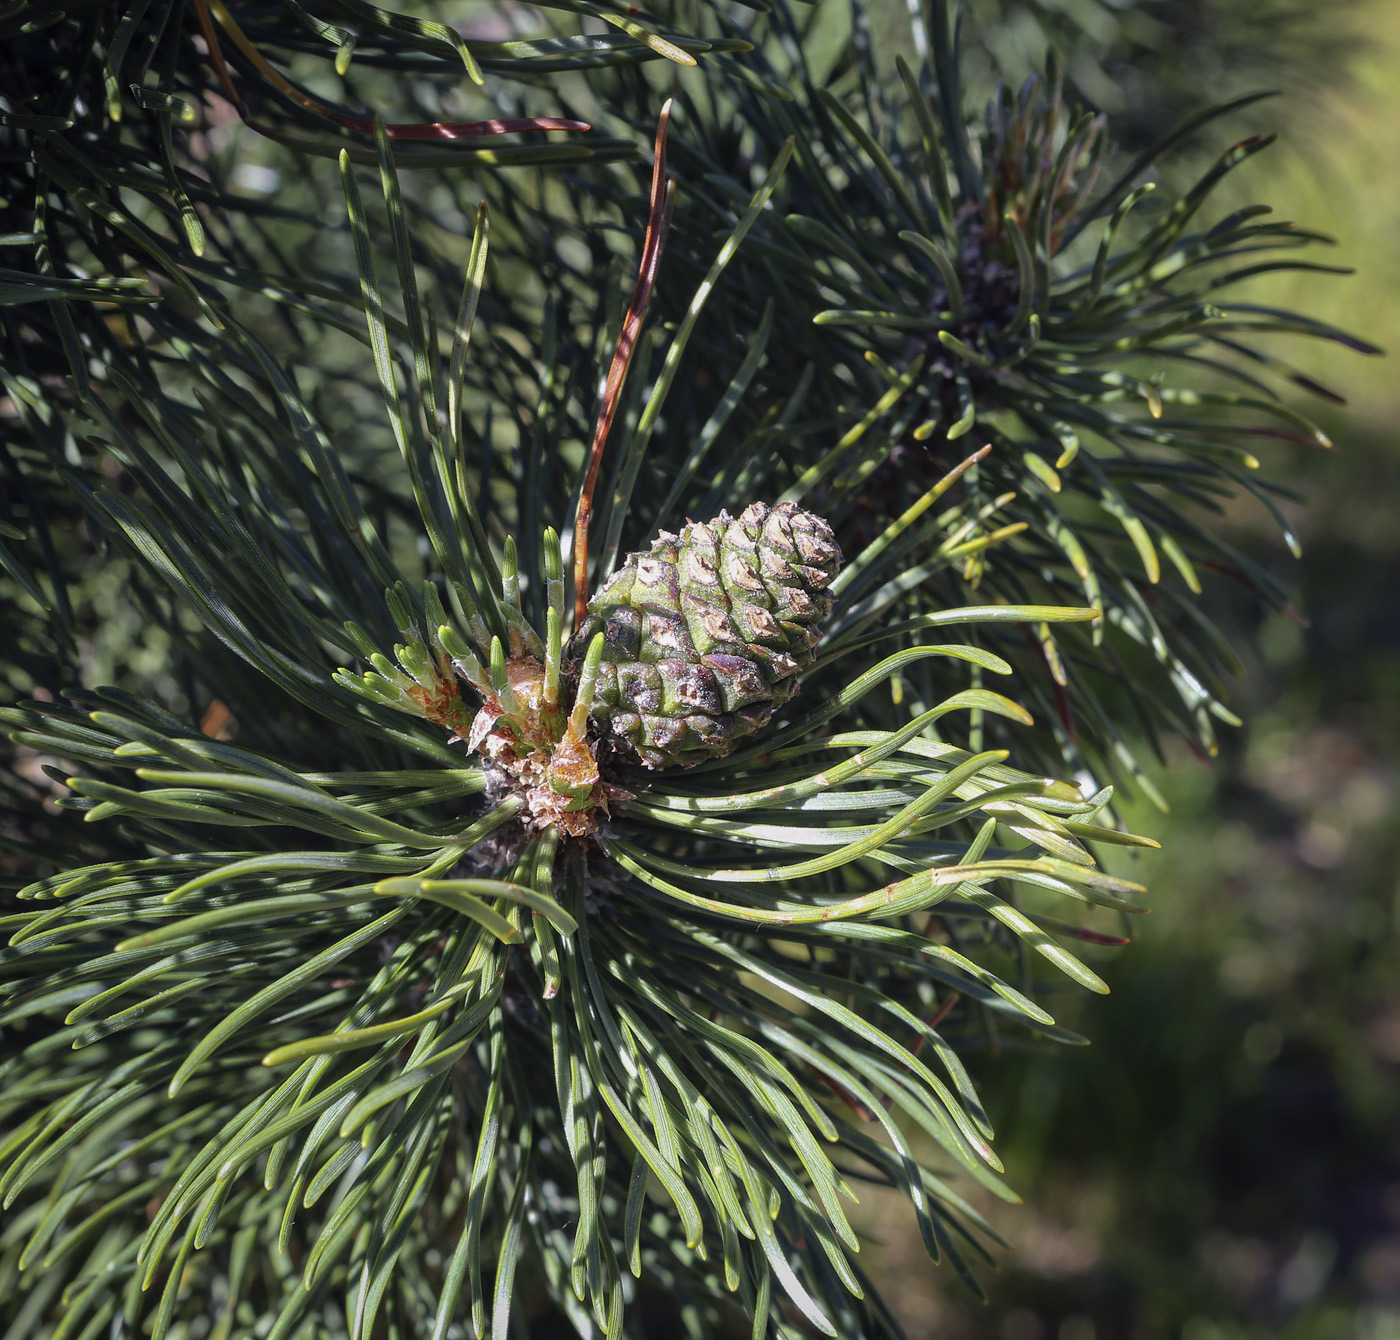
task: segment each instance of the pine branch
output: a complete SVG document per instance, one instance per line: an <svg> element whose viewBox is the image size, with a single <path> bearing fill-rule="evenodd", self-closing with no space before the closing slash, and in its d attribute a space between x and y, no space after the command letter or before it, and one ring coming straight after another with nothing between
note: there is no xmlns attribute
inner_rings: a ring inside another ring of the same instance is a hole
<svg viewBox="0 0 1400 1340"><path fill-rule="evenodd" d="M900 1334L859 1265L847 1204L866 1181L906 1197L928 1252L972 1284L999 1239L966 1192L1011 1198L964 1055L988 1047L1084 1041L1057 1021L1064 993L1106 989L1073 944L1117 945L1143 891L1102 863L1108 847L1152 848L1115 821L1111 775L1151 788L1139 741L1176 731L1212 749L1231 653L1198 604L1207 573L1230 572L1278 604L1285 594L1218 535L1210 513L1243 489L1275 509L1250 448L1318 433L1278 392L1321 389L1260 341L1275 332L1369 346L1303 317L1233 300L1232 289L1321 239L1247 208L1210 220L1212 192L1265 145L1243 140L1168 205L1154 209L1142 175L1215 112L1130 161L1049 73L969 118L948 6L934 3L916 65L882 70L861 13L841 50L817 52L810 17L781 3L741 27L726 5L677 5L664 21L630 7L560 2L540 35L465 32L345 0L324 6L32 5L0 13L5 233L1 584L20 610L0 660L16 773L3 845L0 1106L0 1298L26 1336L151 1335L497 1338L541 1305L587 1336L635 1336L642 1289L664 1291L679 1334L717 1336L738 1308L755 1336ZM701 58L701 81L676 90L674 232L658 279L657 246L672 197L638 153L655 120L657 62ZM132 623L154 651L104 689L96 668ZM657 283L650 316L624 296L637 265ZM499 138L589 123L565 142ZM633 371L604 380L624 343ZM593 546L575 526L593 502ZM270 199L245 184L281 174Z"/></svg>
<svg viewBox="0 0 1400 1340"><path fill-rule="evenodd" d="M139 854L60 870L29 885L7 927L5 1025L22 1027L3 1103L16 1115L0 1191L16 1210L3 1245L67 1287L66 1325L147 1324L156 1338L221 1294L237 1322L287 1335L313 1315L334 1334L367 1338L383 1314L412 1334L448 1333L468 1307L475 1331L505 1334L515 1261L528 1254L579 1327L620 1334L632 1275L678 1279L707 1316L729 1292L781 1331L788 1305L824 1334L892 1334L849 1259L858 1242L842 1208L852 1168L904 1190L929 1246L968 1276L983 1226L945 1179L952 1170L1004 1195L989 1125L956 1050L990 1012L1038 1037L1064 1038L1017 953L1018 941L1079 986L1101 991L1099 978L1015 905L1022 886L1127 911L1138 888L1097 869L1086 842L1133 840L1096 822L1108 798L1014 770L1003 750L966 750L929 736L967 710L1026 722L1024 708L982 688L955 690L896 730L859 727L862 703L914 659L1007 673L999 656L960 645L909 649L851 676L842 691L743 749L718 752L699 770L630 767L597 714L602 633L585 660L556 665L557 712L524 673L534 654L562 655L563 569L555 538L483 552L481 528L442 525L468 502L436 405L450 361L425 336L411 265L396 264L405 328L389 333L358 185L346 167L371 349L428 557L428 571L403 570L303 400L251 332L230 322L214 336L237 373L242 417L271 431L224 453L215 419L122 365L67 415L70 431L121 460L130 493L91 492L88 515L307 717L275 753L216 740L127 695L97 690L70 706L35 703L5 713L17 743L65 763L69 807L99 829L118 824ZM370 766L348 772L299 761L353 735ZM998 607L961 618L1060 620L1094 611ZM923 1166L893 1113L935 1140L945 1172ZM861 576L877 582L899 558L894 543L868 553ZM548 631L529 627L524 591L547 591ZM591 784L562 769L570 748L595 761ZM373 672L332 676L336 656L366 655ZM381 181L392 221L400 189L387 151ZM396 665L376 650L377 631L397 627ZM233 407L213 361L191 367ZM429 1263L427 1243L453 1242L448 1268ZM121 1211L135 1201L159 1204L149 1224ZM155 1124L148 1161L126 1153ZM390 227L400 263L408 234Z"/></svg>
<svg viewBox="0 0 1400 1340"><path fill-rule="evenodd" d="M1054 73L1001 93L982 118L964 114L947 8L934 7L924 66L883 73L857 43L820 79L802 63L803 22L785 7L774 11L773 37L734 62L747 78L711 77L704 99L679 99L672 155L682 200L660 299L673 321L692 320L680 274L700 272L716 228L731 227L758 162L793 135L795 159L724 288L694 326L697 375L751 387L724 422L731 465L705 445L718 487L687 492L694 466L659 467L652 481L665 525L713 510L737 483L811 504L841 527L867 517L860 541L873 542L971 447L994 447L968 479L972 506L929 515L899 542L918 574L870 601L869 617L908 618L968 599L1103 607L1106 618L1089 629L996 640L996 651L1045 684L1038 763L1151 788L1149 765L1126 746L1124 723L1142 718L1150 735L1183 735L1205 755L1214 753L1217 724L1234 722L1226 686L1233 658L1196 615L1203 584L1224 573L1286 609L1287 591L1223 537L1211 520L1226 498L1248 493L1276 517L1287 490L1265 478L1261 448L1273 440L1330 442L1282 393L1300 390L1335 403L1340 396L1273 352L1273 335L1337 341L1366 354L1374 347L1299 315L1263 308L1233 295L1257 276L1285 270L1348 273L1294 254L1330 240L1247 207L1213 219L1204 214L1219 186L1270 142L1253 136L1233 146L1174 200L1142 179L1184 139L1199 136L1252 98L1205 111L1130 161L1112 150L1102 119L1074 109ZM924 555L956 533L959 563ZM586 232L607 206L599 197L576 216ZM709 413L698 403L674 406L674 423Z"/></svg>

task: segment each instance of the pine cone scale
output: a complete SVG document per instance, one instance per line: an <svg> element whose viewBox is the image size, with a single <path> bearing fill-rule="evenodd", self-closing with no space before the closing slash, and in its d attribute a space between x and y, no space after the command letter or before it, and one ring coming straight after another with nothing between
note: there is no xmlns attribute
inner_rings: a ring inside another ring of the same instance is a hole
<svg viewBox="0 0 1400 1340"><path fill-rule="evenodd" d="M593 599L579 638L580 647L602 631L604 646L593 710L594 722L622 753L651 767L688 766L729 752L737 742L757 732L796 690L798 673L811 662L823 619L834 603L827 590L841 563L841 553L826 522L790 503L750 505L736 520L725 513L707 523L688 523L679 535L661 534L646 554L634 554Z"/></svg>

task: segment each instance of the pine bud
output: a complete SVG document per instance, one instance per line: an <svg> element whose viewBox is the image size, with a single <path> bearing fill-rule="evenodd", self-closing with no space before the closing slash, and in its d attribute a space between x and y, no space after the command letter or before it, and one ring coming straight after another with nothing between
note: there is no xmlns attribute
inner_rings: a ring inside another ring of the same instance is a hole
<svg viewBox="0 0 1400 1340"><path fill-rule="evenodd" d="M605 640L592 710L593 720L616 745L650 767L689 766L724 754L767 723L775 709L794 695L799 672L812 662L822 622L834 602L827 590L843 559L828 523L786 501L773 507L755 502L736 519L723 512L709 523L688 523L679 536L662 532L647 554L633 554L588 605L590 614L578 636L580 647L601 631Z"/></svg>

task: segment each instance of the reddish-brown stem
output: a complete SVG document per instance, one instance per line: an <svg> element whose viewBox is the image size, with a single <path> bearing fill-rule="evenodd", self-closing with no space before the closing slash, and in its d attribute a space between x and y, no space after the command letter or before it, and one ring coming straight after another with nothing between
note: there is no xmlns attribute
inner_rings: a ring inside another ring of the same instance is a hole
<svg viewBox="0 0 1400 1340"><path fill-rule="evenodd" d="M227 97L242 119L247 120L246 109L232 82L231 76L223 56L211 15L205 0L195 0L195 10L209 53L211 62Z"/></svg>
<svg viewBox="0 0 1400 1340"><path fill-rule="evenodd" d="M960 994L956 992L950 992L926 1021L926 1026L931 1030L936 1030L961 999ZM927 1039L927 1034L921 1033L914 1041L910 1049L912 1055L919 1056ZM886 1108L888 1111L892 1100L886 1099Z"/></svg>
<svg viewBox="0 0 1400 1340"><path fill-rule="evenodd" d="M960 1000L960 995L956 992L951 992L938 1007L934 1013L927 1021L928 1027L935 1030L943 1021Z"/></svg>
<svg viewBox="0 0 1400 1340"><path fill-rule="evenodd" d="M195 0L196 12L217 74L227 96L245 122L249 120L245 105L236 93L219 45L213 22L214 17L224 26L235 45L266 80L286 97L312 113L353 132L369 136L374 134L373 119L344 113L295 85L273 67L249 40L228 12L221 0ZM448 140L527 131L587 131L590 125L575 119L546 118L511 118L466 122L436 123L391 123L384 127L390 140Z"/></svg>
<svg viewBox="0 0 1400 1340"><path fill-rule="evenodd" d="M863 1121L871 1121L875 1119L873 1112L856 1098L847 1088L834 1078L808 1062L807 1069L816 1076Z"/></svg>
<svg viewBox="0 0 1400 1340"><path fill-rule="evenodd" d="M1066 931L1061 932L1071 936L1076 939L1090 943L1114 947L1122 947L1132 942L1129 937L1113 935L1081 927L1074 927Z"/></svg>
<svg viewBox="0 0 1400 1340"><path fill-rule="evenodd" d="M588 598L587 566L589 529L592 515L592 501L604 449L615 414L622 388L654 285L667 232L674 195L674 184L665 180L665 144L671 105L669 98L661 110L657 126L649 215L637 277L607 377L586 475L581 489L573 539L575 600L575 628L581 627L586 617Z"/></svg>
<svg viewBox="0 0 1400 1340"><path fill-rule="evenodd" d="M1238 583L1265 603L1272 603L1271 598L1263 588L1236 566L1216 560L1205 559L1200 561L1202 566L1209 570L1217 572ZM1299 613L1291 604L1287 604L1279 611L1304 629L1311 628L1310 621Z"/></svg>

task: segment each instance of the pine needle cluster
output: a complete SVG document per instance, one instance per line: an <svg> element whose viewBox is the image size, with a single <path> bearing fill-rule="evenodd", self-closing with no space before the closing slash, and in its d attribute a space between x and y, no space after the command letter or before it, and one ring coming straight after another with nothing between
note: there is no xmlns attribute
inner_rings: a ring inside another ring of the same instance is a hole
<svg viewBox="0 0 1400 1340"><path fill-rule="evenodd" d="M1238 147L1177 203L1138 224L1146 158L1121 162L1099 117L1073 111L1054 72L969 118L947 6L917 28L926 59L883 73L857 30L818 72L818 16L776 5L744 28L725 5L678 5L661 18L580 0L462 30L345 0L321 6L153 3L0 8L6 270L0 273L5 494L0 559L18 613L1 657L12 749L0 948L0 1304L14 1338L507 1339L548 1309L582 1336L640 1336L641 1302L661 1299L668 1335L896 1337L900 1328L866 1278L850 1207L868 1185L901 1192L928 1251L972 1285L997 1242L985 1197L1012 1199L967 1059L985 1051L1083 1039L1056 1020L1068 994L1106 988L1068 944L1120 944L1143 889L1104 867L1105 850L1153 847L1114 816L1113 778L1147 776L1127 739L1163 726L1210 744L1221 643L1197 605L1198 569L1234 563L1199 508L1253 482L1243 439L1314 431L1254 376L1310 384L1257 342L1267 332L1346 338L1313 322L1218 297L1311 237L1241 212L1199 223L1211 186L1259 146ZM105 570L157 650L114 686L95 679ZM668 142L659 64L690 68Z"/></svg>
<svg viewBox="0 0 1400 1340"><path fill-rule="evenodd" d="M1287 393L1345 403L1291 359L1315 339L1377 352L1345 331L1253 300L1251 281L1282 271L1349 273L1305 255L1332 242L1255 204L1212 206L1220 185L1271 145L1273 135L1251 135L1228 146L1186 190L1155 181L1154 169L1263 95L1206 108L1137 155L1117 152L1102 116L1067 101L1056 63L1015 90L1005 86L978 116L967 113L951 7L932 3L926 63L917 71L900 57L885 79L859 42L819 65L795 24L777 41L734 59L752 73L681 97L675 159L704 186L671 238L671 263L701 273L704 253L764 164L793 151L776 198L730 266L731 281L699 318L663 290L671 320L690 328L718 382L748 387L728 426L772 441L772 422L787 426L783 453L691 459L658 489L674 503L699 466L810 504L834 522L903 517L899 546L910 554L949 525L929 490L974 447L993 446L963 481L979 512L968 538L996 536L997 562L973 555L941 579L928 567L910 576L908 597L861 604L861 616L918 619L931 608L978 599L1027 603L1082 601L1105 612L1102 622L1063 635L1046 627L999 649L1036 685L1036 765L1154 790L1143 751L1174 735L1211 757L1220 724L1237 725L1227 687L1237 668L1228 633L1211 624L1200 596L1207 582L1226 580L1285 610L1288 592L1272 574L1229 542L1211 518L1242 495L1271 514L1296 553L1283 506L1296 497L1268 473L1270 447L1281 442L1332 445ZM643 96L638 83L620 80L613 100L627 107ZM585 207L579 228L599 226Z"/></svg>

